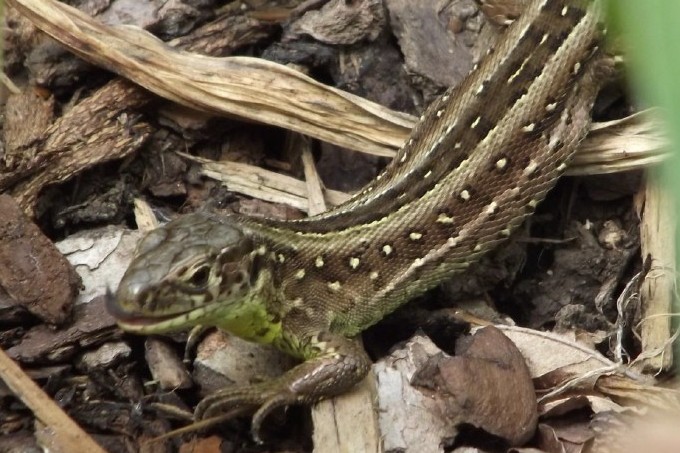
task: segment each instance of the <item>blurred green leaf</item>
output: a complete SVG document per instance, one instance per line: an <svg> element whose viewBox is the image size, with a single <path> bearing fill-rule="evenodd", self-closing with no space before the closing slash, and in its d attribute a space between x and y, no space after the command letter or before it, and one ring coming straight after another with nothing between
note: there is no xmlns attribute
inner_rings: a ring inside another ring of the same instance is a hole
<svg viewBox="0 0 680 453"><path fill-rule="evenodd" d="M680 163L678 157L678 143L680 143L680 0L608 0L608 12L611 25L616 35L620 35L624 43L626 61L635 90L641 103L662 106L668 127L669 134L674 144L674 158L670 164L662 166L661 175L665 183L669 185L674 193L680 193Z"/></svg>
<svg viewBox="0 0 680 453"><path fill-rule="evenodd" d="M680 213L680 129L680 0L608 0L608 18L615 34L619 34L624 44L626 65L636 94L641 102L662 107L662 114L666 122L668 135L672 140L673 157L666 163L658 168L655 175L660 176L662 182L674 196L675 213ZM680 269L677 230L676 226L676 269ZM675 312L679 309L676 295ZM680 351L676 346L676 356Z"/></svg>

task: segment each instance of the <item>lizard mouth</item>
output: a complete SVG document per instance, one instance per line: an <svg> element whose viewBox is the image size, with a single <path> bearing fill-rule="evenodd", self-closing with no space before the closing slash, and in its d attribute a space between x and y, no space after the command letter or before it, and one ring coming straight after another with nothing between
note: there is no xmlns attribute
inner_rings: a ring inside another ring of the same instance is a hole
<svg viewBox="0 0 680 453"><path fill-rule="evenodd" d="M178 318L183 318L193 310L166 315L150 316L137 313L132 313L123 309L117 301L114 294L107 287L105 305L107 310L116 320L119 326L125 330L141 332L152 331L156 331L156 327L166 326L174 320Z"/></svg>

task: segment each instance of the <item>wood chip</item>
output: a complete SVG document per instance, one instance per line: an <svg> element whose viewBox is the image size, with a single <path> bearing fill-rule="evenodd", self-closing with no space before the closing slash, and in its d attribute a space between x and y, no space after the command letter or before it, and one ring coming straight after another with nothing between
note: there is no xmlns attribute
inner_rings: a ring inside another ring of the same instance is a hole
<svg viewBox="0 0 680 453"><path fill-rule="evenodd" d="M165 342L153 337L149 337L145 342L145 357L153 378L158 384L163 391L171 391L177 389L182 389L191 387L193 383L189 374L181 359L173 348Z"/></svg>
<svg viewBox="0 0 680 453"><path fill-rule="evenodd" d="M15 304L19 304L48 324L62 324L70 314L81 281L72 267L54 245L31 220L26 217L12 198L7 195L0 195L0 272L0 286L13 300Z"/></svg>

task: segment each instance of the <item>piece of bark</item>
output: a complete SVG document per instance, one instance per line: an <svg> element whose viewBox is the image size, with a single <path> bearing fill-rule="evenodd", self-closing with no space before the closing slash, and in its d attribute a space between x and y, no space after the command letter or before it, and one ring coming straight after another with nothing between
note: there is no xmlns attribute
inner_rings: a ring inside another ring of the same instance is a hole
<svg viewBox="0 0 680 453"><path fill-rule="evenodd" d="M4 145L6 153L2 160L2 172L8 172L15 168L25 165L25 161L34 158L30 151L34 149L35 142L43 137L44 131L52 124L54 116L54 97L50 96L45 97L45 93L40 93L38 89L29 89L18 94L10 95L5 106L5 118L3 130Z"/></svg>
<svg viewBox="0 0 680 453"><path fill-rule="evenodd" d="M444 10L448 1L414 2L410 0L386 0L385 4L389 12L393 30L399 42L408 71L430 80L439 86L455 86L467 75L472 66L471 44L477 33L473 27L466 27L462 25L458 28L450 26L452 20L463 24L475 14L477 9L473 1L469 0L456 3L455 10L451 7Z"/></svg>
<svg viewBox="0 0 680 453"><path fill-rule="evenodd" d="M79 368L87 372L111 368L130 357L132 351L129 345L122 341L106 342L94 350L87 351L81 355L78 360L78 364Z"/></svg>
<svg viewBox="0 0 680 453"><path fill-rule="evenodd" d="M197 8L192 7L181 1L161 2L152 1L144 2L125 0L116 0L95 6L93 2L80 2L76 5L80 11L102 22L112 26L118 25L133 26L151 31L156 35L168 39L184 34L213 14L213 10L205 1ZM90 84L102 75L101 71L95 66L76 57L61 45L43 35L41 41L28 50L24 63L33 82L57 91L62 90L69 91L81 85L84 79Z"/></svg>
<svg viewBox="0 0 680 453"><path fill-rule="evenodd" d="M38 195L45 186L64 181L97 163L101 163L127 156L139 148L149 136L150 126L128 111L140 108L148 102L149 98L136 99L130 96L139 89L124 81L110 82L108 89L100 89L97 94L81 102L56 121L29 147L25 148L24 152L33 157L23 162L20 167L12 169L0 168L0 191L7 191L13 196L24 211L32 215Z"/></svg>
<svg viewBox="0 0 680 453"><path fill-rule="evenodd" d="M52 324L62 324L70 314L80 283L80 279L68 262L59 252L52 243L31 220L26 217L12 198L7 195L0 195L0 272L0 286L14 301L45 322Z"/></svg>
<svg viewBox="0 0 680 453"><path fill-rule="evenodd" d="M105 305L105 297L101 296L89 303L76 306L73 315L73 321L66 329L54 330L43 324L32 328L25 335L20 343L8 349L7 354L12 358L28 364L35 363L62 363L71 359L84 348L113 339L120 338L122 332L116 327L115 319L108 314Z"/></svg>
<svg viewBox="0 0 680 453"><path fill-rule="evenodd" d="M385 27L386 19L383 3L378 0L362 0L351 2L343 0L332 0L315 11L310 11L294 22L284 36L284 40L297 39L302 35L308 35L320 42L333 45L353 45L363 40L375 40Z"/></svg>
<svg viewBox="0 0 680 453"><path fill-rule="evenodd" d="M265 39L278 30L274 24L268 24L248 16L239 14L234 16L222 16L194 30L189 34L167 42L172 46L185 51L199 53L203 55L224 56L232 54L236 49L257 43Z"/></svg>
<svg viewBox="0 0 680 453"><path fill-rule="evenodd" d="M134 207L135 223L137 224L139 235L137 240L135 243L139 240L140 236L160 226L160 223L154 214L152 206L145 200L139 198L135 198L134 203ZM131 258L126 261L128 265ZM133 256L131 252L130 257Z"/></svg>
<svg viewBox="0 0 680 453"><path fill-rule="evenodd" d="M160 389L164 391L171 391L177 389L182 389L191 387L193 383L189 374L182 362L173 349L165 342L152 336L145 341L145 357L154 380L158 382Z"/></svg>

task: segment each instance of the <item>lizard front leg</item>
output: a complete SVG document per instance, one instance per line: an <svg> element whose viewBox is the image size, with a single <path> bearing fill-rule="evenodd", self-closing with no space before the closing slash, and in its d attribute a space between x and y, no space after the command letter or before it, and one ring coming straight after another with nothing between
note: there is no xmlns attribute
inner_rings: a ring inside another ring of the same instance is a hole
<svg viewBox="0 0 680 453"><path fill-rule="evenodd" d="M250 408L255 411L252 421L253 437L258 441L260 429L264 420L274 409L294 404L309 404L342 393L357 384L369 371L371 362L363 348L355 341L340 335L327 332L307 335L297 343L305 345L301 351L306 361L273 380L262 383L225 388L206 397L196 406L195 419L200 420L210 418L231 411Z"/></svg>

